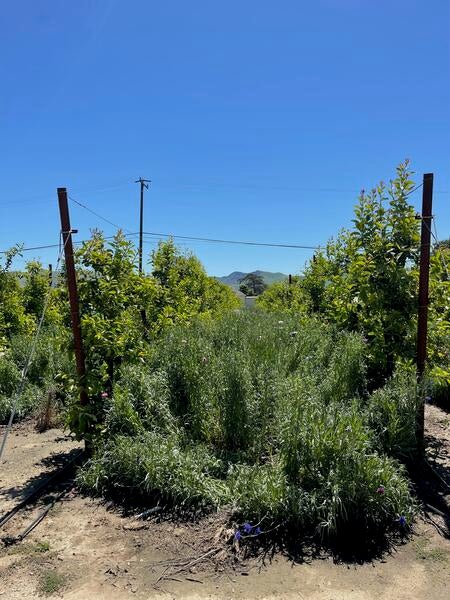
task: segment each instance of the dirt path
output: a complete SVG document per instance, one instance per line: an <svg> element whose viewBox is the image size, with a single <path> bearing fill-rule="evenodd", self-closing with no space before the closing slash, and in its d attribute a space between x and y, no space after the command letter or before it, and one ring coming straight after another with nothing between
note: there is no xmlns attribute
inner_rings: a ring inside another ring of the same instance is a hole
<svg viewBox="0 0 450 600"><path fill-rule="evenodd" d="M361 565L336 564L328 557L294 564L285 557L278 555L264 565L259 558L233 564L227 561L206 561L192 565L190 569L155 583L168 567L160 562L191 558L191 563L211 546L218 523L214 517L195 524L161 522L157 523L122 517L114 508L82 496L75 490L70 490L33 532L21 543L0 549L0 599L27 600L46 595L72 600L115 600L164 598L207 599L247 599L376 600L412 600L416 599L439 600L448 598L448 581L450 574L450 542L439 535L433 525L422 521L417 524L417 533L409 542L381 560ZM29 423L15 427L8 444L5 461L0 466L0 515L10 508L46 475L80 446L57 429L39 435ZM440 444L436 460L445 471L445 452L450 450L447 415L435 407L427 407L431 435L446 442ZM14 524L10 522L0 533L10 535L27 522L34 513L30 510Z"/></svg>

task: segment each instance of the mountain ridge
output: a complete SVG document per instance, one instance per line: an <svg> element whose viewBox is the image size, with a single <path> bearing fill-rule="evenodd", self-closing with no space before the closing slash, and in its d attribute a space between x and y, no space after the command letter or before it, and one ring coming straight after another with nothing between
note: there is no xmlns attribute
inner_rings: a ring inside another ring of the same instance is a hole
<svg viewBox="0 0 450 600"><path fill-rule="evenodd" d="M215 278L225 284L237 289L239 288L239 281L247 275L251 273L257 275L261 276L266 284L270 285L276 282L284 280L288 278L288 275L280 272L274 272L258 270L254 270L256 271L248 272L234 271L228 275Z"/></svg>

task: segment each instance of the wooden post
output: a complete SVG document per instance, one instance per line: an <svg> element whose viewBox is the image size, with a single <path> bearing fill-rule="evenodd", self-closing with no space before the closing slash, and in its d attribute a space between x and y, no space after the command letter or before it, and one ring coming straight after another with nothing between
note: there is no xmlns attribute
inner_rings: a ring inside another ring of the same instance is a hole
<svg viewBox="0 0 450 600"><path fill-rule="evenodd" d="M76 277L73 253L72 235L73 231L71 230L66 188L57 188L64 252L68 292L70 305L72 329L76 361L76 365L79 383L80 399L81 406L88 404L88 398L85 386L85 359L82 341L78 299Z"/></svg>
<svg viewBox="0 0 450 600"><path fill-rule="evenodd" d="M427 354L427 337L428 315L429 293L430 248L432 209L433 183L433 173L428 173L423 175L423 185L421 227L420 263L419 270L419 291L418 314L417 349L417 370L418 380L421 382L425 369ZM419 442L423 447L424 437L424 401L422 401L419 411L418 420L418 434Z"/></svg>
<svg viewBox="0 0 450 600"><path fill-rule="evenodd" d="M52 287L53 285L53 268L51 263L50 265L49 263L48 268L49 286Z"/></svg>
<svg viewBox="0 0 450 600"><path fill-rule="evenodd" d="M293 275L289 274L288 279L289 285L292 285L292 276Z"/></svg>
<svg viewBox="0 0 450 600"><path fill-rule="evenodd" d="M142 273L143 268L142 264L143 258L143 223L144 201L144 188L148 189L148 184L152 181L144 179L141 177L134 183L140 183L140 217L139 240L139 273Z"/></svg>

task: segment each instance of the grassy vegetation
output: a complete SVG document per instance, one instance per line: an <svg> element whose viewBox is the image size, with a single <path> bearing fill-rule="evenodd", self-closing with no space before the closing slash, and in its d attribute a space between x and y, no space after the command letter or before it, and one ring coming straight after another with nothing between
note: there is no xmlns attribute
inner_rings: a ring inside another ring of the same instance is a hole
<svg viewBox="0 0 450 600"><path fill-rule="evenodd" d="M64 586L67 580L66 576L56 571L52 570L51 571L47 571L41 574L38 587L38 592L40 595L47 596L53 595L60 591Z"/></svg>
<svg viewBox="0 0 450 600"><path fill-rule="evenodd" d="M417 456L416 421L424 390L436 400L448 401L450 386L450 287L444 254L449 248L435 246L431 262L430 287L429 368L423 390L418 390L413 366L416 329L419 225L407 194L415 187L408 162L399 165L394 181L359 196L352 229L343 230L310 260L301 277L269 287L259 298L255 312L245 311L233 291L209 276L194 255L180 252L171 241L161 243L152 255L152 273L140 274L136 268L136 247L120 233L108 241L97 231L77 252L79 301L87 371L84 383L90 403L80 407L69 328L70 318L64 285L49 291L48 276L38 263L30 262L21 277L10 269L19 248L12 248L0 262L0 423L8 419L47 295L50 301L22 394L18 397L16 419L33 412L41 431L55 424L61 414L72 433L91 444L95 454L78 478L84 489L149 503L159 502L183 510L208 510L227 505L239 519L264 522L265 529L282 525L296 532L309 530L327 538L350 530L366 535L393 530L407 531L416 510L404 466Z"/></svg>
<svg viewBox="0 0 450 600"><path fill-rule="evenodd" d="M46 422L58 420L55 415L61 411L61 407L72 391L64 383L72 378L74 369L71 359L62 347L63 340L67 339L67 335L54 327L49 327L43 331L37 341L33 358L28 369L23 392L16 398L22 371L26 365L33 340L32 334L23 333L14 335L0 357L0 423L6 421L9 417L13 402L16 402L16 419L20 419L31 413L39 417L44 430Z"/></svg>
<svg viewBox="0 0 450 600"><path fill-rule="evenodd" d="M82 486L99 494L112 494L124 498L139 498L148 503L160 502L180 508L211 508L230 505L241 519L291 526L301 530L314 530L322 536L336 536L351 526L361 534L394 528L411 523L415 509L403 466L389 455L408 456L415 450L414 430L409 430L417 407L411 400L398 407L398 396L415 397L413 378L404 373L388 383L386 389L369 396L366 387L365 342L358 334L341 332L316 320L254 311L228 315L218 320L176 328L159 340L146 367L124 366L107 410L103 435L94 456L78 478ZM396 436L399 431L408 431L408 435Z"/></svg>

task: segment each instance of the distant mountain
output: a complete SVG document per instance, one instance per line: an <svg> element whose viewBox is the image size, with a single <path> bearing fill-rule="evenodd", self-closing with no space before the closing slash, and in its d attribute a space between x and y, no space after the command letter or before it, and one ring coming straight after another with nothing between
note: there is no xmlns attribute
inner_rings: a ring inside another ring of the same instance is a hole
<svg viewBox="0 0 450 600"><path fill-rule="evenodd" d="M276 282L284 280L288 278L288 276L280 272L270 272L258 270L252 272L262 277L264 281L268 286ZM237 271L235 271L226 276L215 278L220 281L238 290L240 280L244 278L248 273Z"/></svg>

